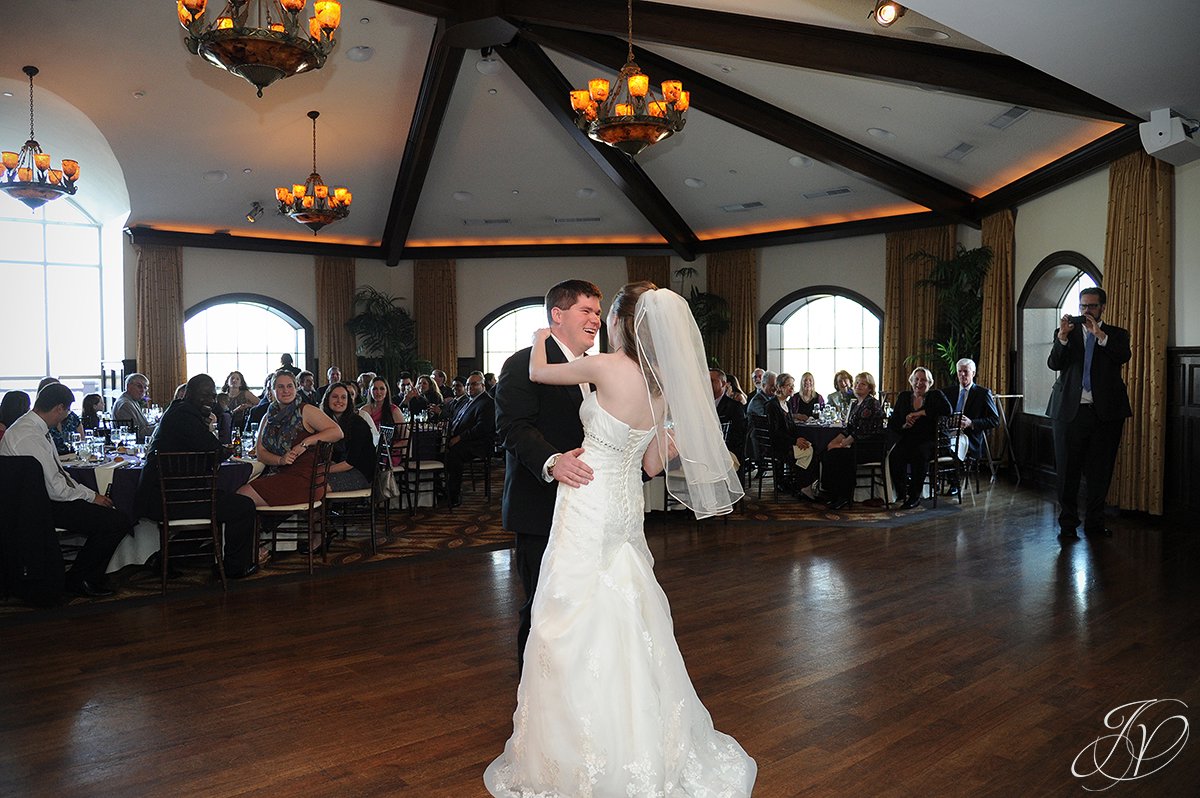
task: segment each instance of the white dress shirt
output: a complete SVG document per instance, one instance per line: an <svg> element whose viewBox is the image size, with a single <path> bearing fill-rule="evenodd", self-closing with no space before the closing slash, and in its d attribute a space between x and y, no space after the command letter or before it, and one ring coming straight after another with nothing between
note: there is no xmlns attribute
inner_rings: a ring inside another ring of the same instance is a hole
<svg viewBox="0 0 1200 798"><path fill-rule="evenodd" d="M16 420L6 431L0 443L0 456L31 456L37 459L42 469L47 492L51 501L67 502L77 500L93 501L96 495L94 491L70 479L59 462L57 451L49 437L49 430L44 420L35 412L29 411Z"/></svg>

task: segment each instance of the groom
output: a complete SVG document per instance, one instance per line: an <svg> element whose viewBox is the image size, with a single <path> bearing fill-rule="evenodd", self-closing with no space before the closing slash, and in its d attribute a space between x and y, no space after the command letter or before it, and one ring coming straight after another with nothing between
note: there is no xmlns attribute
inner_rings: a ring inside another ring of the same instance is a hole
<svg viewBox="0 0 1200 798"><path fill-rule="evenodd" d="M529 377L530 347L514 353L504 364L496 390L496 426L507 455L502 510L503 527L515 533L515 556L526 599L520 609L517 645L519 666L523 666L523 654L530 629L531 613L542 559L547 545L559 482L576 488L591 481L593 470L578 458L582 451L583 431L579 413L581 403L590 390L589 385L557 386L532 383ZM593 346L602 324L600 289L592 283L570 279L552 287L544 300L552 335L545 342L549 363L567 363L581 356Z"/></svg>

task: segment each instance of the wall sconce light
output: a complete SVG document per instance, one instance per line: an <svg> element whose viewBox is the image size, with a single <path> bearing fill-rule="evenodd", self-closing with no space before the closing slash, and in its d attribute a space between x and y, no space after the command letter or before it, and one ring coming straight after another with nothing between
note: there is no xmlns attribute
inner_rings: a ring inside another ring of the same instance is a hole
<svg viewBox="0 0 1200 798"><path fill-rule="evenodd" d="M246 213L245 217L248 222L253 224L257 222L258 217L262 215L264 211L263 206L258 202L256 201L252 203L250 211Z"/></svg>
<svg viewBox="0 0 1200 798"><path fill-rule="evenodd" d="M889 27L907 12L907 8L892 0L878 0L873 11L870 15L881 27Z"/></svg>

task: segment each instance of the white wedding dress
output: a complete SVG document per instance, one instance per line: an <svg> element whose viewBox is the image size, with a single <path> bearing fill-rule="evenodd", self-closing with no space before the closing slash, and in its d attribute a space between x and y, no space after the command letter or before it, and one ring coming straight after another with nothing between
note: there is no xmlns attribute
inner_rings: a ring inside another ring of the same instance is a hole
<svg viewBox="0 0 1200 798"><path fill-rule="evenodd" d="M652 571L653 559L643 535L642 455L653 438L650 431L632 429L606 412L592 393L579 410L585 431L583 459L594 469L594 480L579 490L560 485L550 537L539 578L511 735L502 754L485 770L484 781L492 795L504 798L731 798L750 795L756 776L756 764L733 738L715 730L710 716L695 693L676 643L668 602Z"/></svg>

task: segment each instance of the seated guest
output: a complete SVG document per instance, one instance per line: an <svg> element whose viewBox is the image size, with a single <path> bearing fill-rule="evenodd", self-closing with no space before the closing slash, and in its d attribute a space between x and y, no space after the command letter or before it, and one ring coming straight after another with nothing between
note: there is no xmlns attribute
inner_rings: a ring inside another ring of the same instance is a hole
<svg viewBox="0 0 1200 798"><path fill-rule="evenodd" d="M444 406L445 418L453 418L458 409L469 400L466 390L466 380L462 377L456 377L451 381L450 388L450 395L445 397Z"/></svg>
<svg viewBox="0 0 1200 798"><path fill-rule="evenodd" d="M146 406L146 399L150 383L146 375L134 373L127 376L125 383L125 391L114 403L112 411L112 419L114 427L129 427L136 432L139 441L144 441L153 430L153 425L148 422L143 412Z"/></svg>
<svg viewBox="0 0 1200 798"><path fill-rule="evenodd" d="M371 422L360 415L352 403L350 391L345 384L336 383L328 387L322 400L321 409L342 428L343 438L334 445L333 456L328 475L328 484L331 491L352 491L371 487L376 467L375 446Z"/></svg>
<svg viewBox="0 0 1200 798"><path fill-rule="evenodd" d="M434 369L430 374L430 378L440 394L444 399L449 396L448 376L445 371L438 369Z"/></svg>
<svg viewBox="0 0 1200 798"><path fill-rule="evenodd" d="M937 446L937 418L951 414L951 408L945 396L939 391L933 389L933 374L926 367L916 367L908 379L913 390L901 392L897 397L893 412L888 422L888 437L893 441L888 458L893 486L898 493L904 485L905 500L901 509L912 509L919 504L928 466Z"/></svg>
<svg viewBox="0 0 1200 798"><path fill-rule="evenodd" d="M482 375L476 372L467 377L467 401L461 405L449 423L447 447L445 462L447 485L447 496L451 507L461 504L460 494L464 465L469 460L490 456L495 446L495 404L493 399L486 394Z"/></svg>
<svg viewBox="0 0 1200 798"><path fill-rule="evenodd" d="M387 380L382 377L376 377L371 384L371 392L369 401L363 407L377 429L382 426L393 426L395 430L393 441L393 464L398 465L402 463L403 446L407 443L404 420L400 408L393 404Z"/></svg>
<svg viewBox="0 0 1200 798"><path fill-rule="evenodd" d="M244 429L248 431L254 424L260 424L262 419L266 414L273 399L273 393L272 388L275 375L273 372L265 377L263 383L263 393L261 398L256 405L247 411L245 416Z"/></svg>
<svg viewBox="0 0 1200 798"><path fill-rule="evenodd" d="M372 434L373 446L378 446L380 434L380 430L360 400L359 391L357 383L352 380L342 383L347 389L350 397L351 407L356 408L356 413L363 418L369 427Z"/></svg>
<svg viewBox="0 0 1200 798"><path fill-rule="evenodd" d="M834 376L834 392L827 397L827 403L837 409L844 419L847 412L856 397L856 391L854 387L856 380L846 370L839 370Z"/></svg>
<svg viewBox="0 0 1200 798"><path fill-rule="evenodd" d="M280 356L280 365L275 371L285 371L289 373L294 377L298 376L301 370L295 366L292 355L287 353L285 353Z"/></svg>
<svg viewBox="0 0 1200 798"><path fill-rule="evenodd" d="M749 395L747 402L752 401L761 390L762 383L766 373L762 367L753 369L751 380L752 390Z"/></svg>
<svg viewBox="0 0 1200 798"><path fill-rule="evenodd" d="M221 389L221 393L228 395L226 406L232 416L233 424L240 428L244 427L246 413L258 404L259 399L247 388L244 377L241 372L236 370L229 373Z"/></svg>
<svg viewBox="0 0 1200 798"><path fill-rule="evenodd" d="M0 401L0 438L2 438L6 429L11 427L20 417L29 411L31 404L30 396L24 391L20 390L9 390Z"/></svg>
<svg viewBox="0 0 1200 798"><path fill-rule="evenodd" d="M370 396L370 388L372 381L378 376L373 372L361 372L356 379L360 401L365 402L369 400Z"/></svg>
<svg viewBox="0 0 1200 798"><path fill-rule="evenodd" d="M184 386L183 395L168 406L149 442L147 454L135 497L135 515L162 521L160 454L166 452L218 452L222 461L232 453L210 431L211 419L215 408L216 394L215 381L208 374L200 374L191 378ZM226 576L236 579L251 575L258 570L254 555L255 506L247 496L219 491L215 502L216 518L224 527L224 554L223 565ZM207 503L197 509L197 517L207 517Z"/></svg>
<svg viewBox="0 0 1200 798"><path fill-rule="evenodd" d="M342 375L339 367L335 365L327 368L327 380L325 385L319 387L317 391L317 396L318 402L322 401L325 393L330 386L342 382Z"/></svg>
<svg viewBox="0 0 1200 798"><path fill-rule="evenodd" d="M238 493L251 498L256 506L301 504L308 501L314 463L319 442L335 443L343 438L342 428L317 407L298 401L296 379L290 372L279 370L272 381L274 399L261 423L254 450L256 458L270 469L268 474L238 489ZM309 546L320 542L310 541Z"/></svg>
<svg viewBox="0 0 1200 798"><path fill-rule="evenodd" d="M800 390L794 393L788 401L788 410L791 416L797 421L803 423L818 413L825 403L824 398L815 391L815 380L811 372L805 372L802 376L800 382Z"/></svg>
<svg viewBox="0 0 1200 798"><path fill-rule="evenodd" d="M956 364L957 383L944 393L954 413L961 414L960 426L964 430L969 442L968 457L978 461L983 455L983 440L987 432L999 424L999 414L991 391L987 388L974 384L977 364L969 358L962 358Z"/></svg>
<svg viewBox="0 0 1200 798"><path fill-rule="evenodd" d="M725 372L719 369L710 369L709 373L718 420L723 426L728 425L725 437L726 448L737 457L739 462L744 459L747 420L744 406L726 394L728 379Z"/></svg>
<svg viewBox="0 0 1200 798"><path fill-rule="evenodd" d="M743 413L748 401L748 397L742 389L736 376L731 374L726 374L727 382L726 395L743 406Z"/></svg>
<svg viewBox="0 0 1200 798"><path fill-rule="evenodd" d="M850 405L845 426L837 436L830 442L820 458L821 488L829 495L829 509L840 510L852 502L855 483L856 466L861 462L871 462L865 459L873 454L872 449L864 444L881 442L883 419L881 406L876 396L876 384L873 376L866 371L853 378L854 401ZM805 495L812 499L817 497L810 490Z"/></svg>
<svg viewBox="0 0 1200 798"><path fill-rule="evenodd" d="M758 384L758 388L750 398L746 407L747 423L746 454L750 458L756 460L769 456L770 452L760 452L754 433L755 428L769 429L769 423L767 417L767 408L770 402L775 401L777 373L765 370Z"/></svg>
<svg viewBox="0 0 1200 798"><path fill-rule="evenodd" d="M72 410L61 423L50 428L51 438L59 454L68 454L73 450L70 442L72 434L83 434L83 428L80 418ZM39 383L35 396L49 384L59 384L59 380L54 377L45 377Z"/></svg>
<svg viewBox="0 0 1200 798"><path fill-rule="evenodd" d="M815 462L801 468L797 465L795 449L805 450L811 448L810 442L801 435L788 409L790 399L794 391L795 381L792 375L783 372L776 379L775 399L766 403L768 429L770 433L772 448L771 456L775 460L785 465L784 474L777 475L776 479L781 479L783 486L791 490L796 490L809 485L815 480L817 472Z"/></svg>
<svg viewBox="0 0 1200 798"><path fill-rule="evenodd" d="M113 595L114 591L107 587L105 574L109 560L124 536L132 533L132 523L124 513L114 508L110 499L72 480L59 463L58 455L49 437L50 428L57 426L66 418L74 401L73 393L64 385L52 382L40 391L31 411L24 414L9 427L0 443L0 456L32 456L40 463L51 506L51 515L55 527L87 538L66 575L66 588L77 595L97 597Z"/></svg>
<svg viewBox="0 0 1200 798"><path fill-rule="evenodd" d="M100 414L104 409L104 402L103 398L100 394L92 393L87 395L83 398L80 419L81 425L84 430L96 430L101 426L102 422Z"/></svg>
<svg viewBox="0 0 1200 798"><path fill-rule="evenodd" d="M495 388L498 381L495 374L491 372L486 372L484 376L485 392L494 399L495 397Z"/></svg>
<svg viewBox="0 0 1200 798"><path fill-rule="evenodd" d="M427 375L421 375L417 380L417 389L420 393L422 398L426 401L429 412L435 414L440 413L444 398L438 385Z"/></svg>
<svg viewBox="0 0 1200 798"><path fill-rule="evenodd" d="M315 381L315 375L310 371L305 370L300 372L297 376L297 383L298 397L303 401L309 404L318 405L319 401L317 397Z"/></svg>

